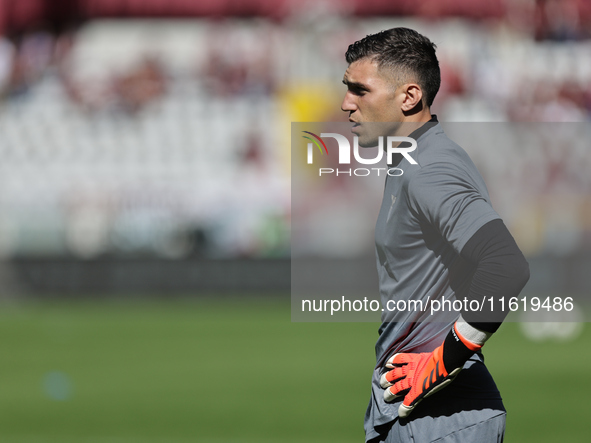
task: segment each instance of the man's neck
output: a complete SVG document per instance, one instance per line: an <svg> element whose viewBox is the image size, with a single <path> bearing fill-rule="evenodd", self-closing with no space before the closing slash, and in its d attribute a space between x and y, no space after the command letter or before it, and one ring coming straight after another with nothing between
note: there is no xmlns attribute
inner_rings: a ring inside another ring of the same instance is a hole
<svg viewBox="0 0 591 443"><path fill-rule="evenodd" d="M433 116L431 115L429 107L419 112L411 115L405 116L403 120L397 129L395 135L400 136L408 136L426 123L431 121Z"/></svg>
<svg viewBox="0 0 591 443"><path fill-rule="evenodd" d="M403 123L425 123L431 120L432 116L429 108L425 107L419 112L407 115L405 115L403 119Z"/></svg>

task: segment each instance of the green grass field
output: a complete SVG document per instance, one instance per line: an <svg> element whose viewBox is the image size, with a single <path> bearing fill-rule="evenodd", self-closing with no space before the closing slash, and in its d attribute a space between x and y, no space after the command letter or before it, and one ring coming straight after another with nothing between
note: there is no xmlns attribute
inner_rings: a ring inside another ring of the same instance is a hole
<svg viewBox="0 0 591 443"><path fill-rule="evenodd" d="M373 350L378 324L363 323L291 323L288 299L280 301L224 298L220 301L28 303L0 305L0 442L98 442L163 442L363 442L362 422L369 395L369 381L374 359ZM571 342L539 344L525 340L516 324L507 323L485 347L486 361L501 390L509 413L506 442L588 442L591 425L588 421L591 365L591 331L587 326L579 338Z"/></svg>

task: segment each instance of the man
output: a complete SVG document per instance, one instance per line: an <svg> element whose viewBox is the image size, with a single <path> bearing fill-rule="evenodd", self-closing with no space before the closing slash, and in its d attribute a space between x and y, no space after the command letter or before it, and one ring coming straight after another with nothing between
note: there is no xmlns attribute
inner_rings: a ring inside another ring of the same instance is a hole
<svg viewBox="0 0 591 443"><path fill-rule="evenodd" d="M373 373L371 398L365 419L366 442L501 442L504 435L506 413L499 393L486 367L480 350L488 338L497 330L505 316L497 299L517 296L529 278L528 264L499 216L492 208L486 187L477 169L463 150L447 138L430 109L440 84L440 73L434 43L411 29L395 28L368 36L350 46L345 56L349 65L342 82L348 87L341 109L348 113L361 146L377 146L379 136L407 136L417 141L417 148L408 154L394 157L388 167L404 172L387 175L383 200L375 231L376 251L382 307L391 299L421 302L463 300L479 302L482 309L470 309L474 304L466 304L460 315L451 309L432 315L425 303L423 310L385 311L376 348L377 364Z"/></svg>

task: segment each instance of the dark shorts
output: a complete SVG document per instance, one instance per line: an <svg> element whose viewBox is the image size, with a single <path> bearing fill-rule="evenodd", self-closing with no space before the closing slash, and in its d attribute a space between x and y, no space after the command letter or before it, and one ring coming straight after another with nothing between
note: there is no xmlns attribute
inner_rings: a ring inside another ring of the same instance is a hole
<svg viewBox="0 0 591 443"><path fill-rule="evenodd" d="M371 439L371 443L381 442L386 443L427 443L431 442L444 443L501 443L504 437L506 413L498 410L471 410L458 412L448 416L440 416L434 417L426 416L417 418L413 420L397 420L389 425L388 434L381 434L379 438Z"/></svg>
<svg viewBox="0 0 591 443"><path fill-rule="evenodd" d="M383 415L379 417L383 422L373 421L374 426L370 428L369 442L384 442L388 443L403 442L429 443L427 442L496 443L503 441L506 412L501 397L495 384L483 361L483 356L475 354L467 363L455 380L447 387L421 402L407 419L400 419L396 414L401 401L389 404L382 402L383 389L374 383L374 398L380 402L375 409L382 411ZM378 377L379 373L374 374L374 379ZM392 418L388 420L388 413Z"/></svg>

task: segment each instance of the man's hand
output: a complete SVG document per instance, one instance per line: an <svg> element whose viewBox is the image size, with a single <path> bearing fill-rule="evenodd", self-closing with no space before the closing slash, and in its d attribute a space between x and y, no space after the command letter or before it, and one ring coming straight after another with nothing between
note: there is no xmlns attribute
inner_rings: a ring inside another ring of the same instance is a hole
<svg viewBox="0 0 591 443"><path fill-rule="evenodd" d="M390 402L404 395L404 402L400 405L398 413L400 417L404 418L408 416L421 400L447 386L460 371L461 367L448 372L443 363L443 344L431 353L409 354L396 354L388 360L386 367L392 370L382 375L380 383L385 390L384 395L385 401Z"/></svg>
<svg viewBox="0 0 591 443"><path fill-rule="evenodd" d="M385 366L391 370L383 374L380 381L381 386L385 389L384 400L390 402L404 395L404 399L397 412L401 418L407 417L422 400L440 390L452 382L461 370L464 364L473 353L481 349L482 345L490 335L481 332L462 322L454 325L443 343L432 352L428 353L402 353L396 354L389 359ZM477 344L463 337L458 330L458 324L460 324L460 328L468 332L471 336L478 337ZM477 331L475 335L472 331Z"/></svg>

